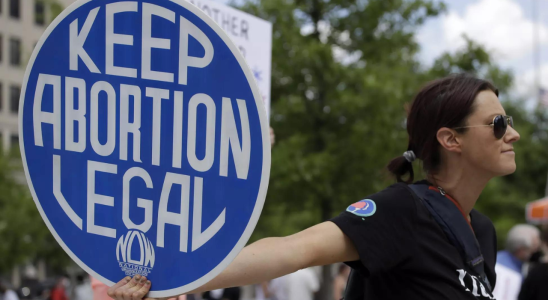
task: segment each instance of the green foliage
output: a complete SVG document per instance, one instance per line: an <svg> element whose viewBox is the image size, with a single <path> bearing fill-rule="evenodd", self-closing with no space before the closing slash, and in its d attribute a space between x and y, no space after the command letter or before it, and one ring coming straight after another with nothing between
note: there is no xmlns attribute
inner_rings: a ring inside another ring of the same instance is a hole
<svg viewBox="0 0 548 300"><path fill-rule="evenodd" d="M24 182L24 175L21 166L20 157L16 148L7 155L0 154L0 239L3 243L0 243L0 273L10 271L14 266L41 258L45 259L50 267L57 268L64 266L69 262L69 258L56 242L43 222Z"/></svg>
<svg viewBox="0 0 548 300"><path fill-rule="evenodd" d="M453 53L445 53L438 57L431 68L421 65L417 59L419 47L415 41L415 31L426 19L444 12L445 6L437 1L401 0L337 1L303 0L257 0L244 4L243 9L273 23L272 115L271 124L275 131L277 143L272 150L271 180L264 210L252 240L268 236L288 235L333 217L352 203L380 190L393 182L384 169L388 162L405 151L407 144L404 107L423 84L430 80L458 72L467 72L492 81L498 88L508 114L514 117L521 139L515 146L518 169L515 175L492 179L475 207L492 218L499 236L499 245L503 245L507 230L514 224L524 222L525 203L543 197L548 163L544 150L548 146L547 125L548 115L540 110L532 114L524 110L520 99L511 99L508 93L513 83L512 74L496 65L487 51L479 44L467 38L465 46ZM416 166L416 178L421 176L420 166Z"/></svg>
<svg viewBox="0 0 548 300"><path fill-rule="evenodd" d="M272 118L271 124L275 130L278 142L273 148L271 179L265 209L253 238L289 234L330 218L337 214L349 204L390 184L393 180L383 170L390 159L404 152L407 143L404 106L412 97L416 90L429 76L420 66L415 57L418 47L414 39L414 31L428 18L436 15L444 10L444 6L433 1L388 1L384 0L362 1L307 1L270 0L247 4L244 9L273 23Z"/></svg>
<svg viewBox="0 0 548 300"><path fill-rule="evenodd" d="M512 175L490 181L475 207L489 216L495 224L501 246L509 227L524 221L525 203L543 197L548 167L548 157L544 154L548 144L548 113L540 108L533 113L524 110L521 100L509 98L508 91L513 83L512 74L496 65L489 54L480 44L468 39L465 47L453 53L443 53L429 69L421 65L417 59L418 45L415 40L415 31L427 19L444 12L445 6L438 1L418 0L331 0L257 0L248 2L241 8L273 23L272 102L271 126L275 129L277 144L273 147L271 177L266 204L252 240L268 236L288 235L333 217L350 204L382 189L394 181L385 170L386 163L406 150L405 108L422 84L430 80L456 72L468 72L493 81L500 91L507 114L512 115L522 139L515 145L518 170ZM7 270L16 264L44 257L52 266L64 266L69 260L46 228L26 188L18 183L12 176L22 171L10 158L0 156L0 255L0 271ZM63 10L55 0L43 0L49 3L54 17ZM417 178L421 173L417 165Z"/></svg>
<svg viewBox="0 0 548 300"><path fill-rule="evenodd" d="M47 7L49 7L51 17L48 21L48 23L52 22L65 8L58 0L40 0L44 2Z"/></svg>
<svg viewBox="0 0 548 300"><path fill-rule="evenodd" d="M25 181L18 145L14 145L7 155L0 153L0 241L0 274L10 271L14 266L43 259L47 262L49 270L61 270L69 263L70 259L55 240L44 223L33 201ZM46 20L45 14L41 14L36 17L49 23L64 10L64 6L56 0L40 0L51 11L51 20ZM25 52L26 62L30 57L30 52Z"/></svg>
<svg viewBox="0 0 548 300"><path fill-rule="evenodd" d="M58 2L53 0L49 0L50 4L51 16L52 16L50 21L53 21L64 9L63 5Z"/></svg>

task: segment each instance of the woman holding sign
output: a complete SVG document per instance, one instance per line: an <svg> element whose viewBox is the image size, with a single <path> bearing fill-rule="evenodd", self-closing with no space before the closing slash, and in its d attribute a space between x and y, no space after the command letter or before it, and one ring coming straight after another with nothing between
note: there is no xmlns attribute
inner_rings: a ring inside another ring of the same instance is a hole
<svg viewBox="0 0 548 300"><path fill-rule="evenodd" d="M354 274L351 280L362 280L350 286L351 292L358 286L358 299L493 299L492 292L497 279L494 270L496 255L496 235L491 221L473 208L482 191L491 178L513 173L516 167L513 143L521 138L513 127L512 117L507 116L499 101L497 89L489 82L465 75L454 75L428 83L416 96L409 112L407 123L409 138L407 150L403 155L392 160L388 167L397 179L397 183L350 206L340 216L288 237L263 239L244 248L228 268L213 280L192 293L227 287L247 285L272 279L307 267L345 262L352 267ZM109 289L109 295L117 300L137 300L146 296L151 284L146 278L137 276L132 279L127 277ZM413 160L421 159L428 180L413 183Z"/></svg>

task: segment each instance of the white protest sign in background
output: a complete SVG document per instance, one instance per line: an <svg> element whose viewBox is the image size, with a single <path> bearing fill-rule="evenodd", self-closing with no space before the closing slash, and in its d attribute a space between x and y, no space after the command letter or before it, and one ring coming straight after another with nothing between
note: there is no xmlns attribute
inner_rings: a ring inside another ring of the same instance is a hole
<svg viewBox="0 0 548 300"><path fill-rule="evenodd" d="M253 73L265 105L268 118L270 119L271 70L272 28L271 23L252 15L238 10L218 2L207 0L186 0L193 4L213 19L228 35L240 50Z"/></svg>

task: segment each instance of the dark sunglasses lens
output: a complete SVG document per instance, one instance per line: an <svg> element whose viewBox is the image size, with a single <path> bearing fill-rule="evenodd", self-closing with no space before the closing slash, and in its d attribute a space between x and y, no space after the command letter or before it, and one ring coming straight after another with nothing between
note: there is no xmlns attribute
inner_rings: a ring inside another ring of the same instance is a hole
<svg viewBox="0 0 548 300"><path fill-rule="evenodd" d="M501 139L505 134L507 129L507 125L508 125L507 121L505 117L501 115L499 115L495 117L493 124L494 132L495 136L497 139Z"/></svg>

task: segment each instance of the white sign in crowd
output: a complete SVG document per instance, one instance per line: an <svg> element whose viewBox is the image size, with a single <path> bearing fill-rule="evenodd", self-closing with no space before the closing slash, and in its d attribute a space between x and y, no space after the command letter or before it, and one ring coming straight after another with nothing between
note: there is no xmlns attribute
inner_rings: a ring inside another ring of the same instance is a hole
<svg viewBox="0 0 548 300"><path fill-rule="evenodd" d="M269 22L252 15L215 1L205 0L186 0L196 6L214 20L228 35L231 39L238 47L253 73L258 86L266 108L268 117L270 118L270 102L271 74L272 24Z"/></svg>

